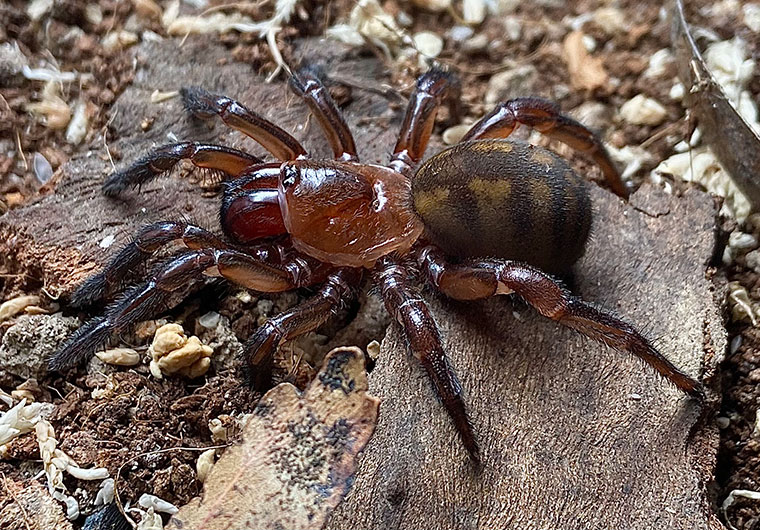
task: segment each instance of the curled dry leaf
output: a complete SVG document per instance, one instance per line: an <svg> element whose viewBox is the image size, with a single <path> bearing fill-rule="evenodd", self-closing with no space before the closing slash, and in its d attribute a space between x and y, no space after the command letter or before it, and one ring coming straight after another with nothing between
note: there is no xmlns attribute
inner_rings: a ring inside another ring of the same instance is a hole
<svg viewBox="0 0 760 530"><path fill-rule="evenodd" d="M320 528L333 508L344 498L353 481L357 454L364 448L375 428L380 400L367 394L367 380L362 352L357 348L338 348L329 353L322 369L302 395L292 384L282 383L265 394L243 430L241 445L228 448L206 479L203 496L182 507L166 528L180 529L196 528L213 529L252 528Z"/></svg>
<svg viewBox="0 0 760 530"><path fill-rule="evenodd" d="M675 0L671 39L675 52L679 78L685 86L684 103L695 114L705 138L721 163L731 176L737 186L749 200L753 210L757 210L760 205L760 138L732 105L721 87L710 72L688 28L684 15L682 0Z"/></svg>
<svg viewBox="0 0 760 530"><path fill-rule="evenodd" d="M609 77L603 66L603 62L601 57L592 57L587 50L583 41L584 35L582 31L577 30L568 33L563 43L563 50L573 88L580 90L593 90L604 86L608 83Z"/></svg>

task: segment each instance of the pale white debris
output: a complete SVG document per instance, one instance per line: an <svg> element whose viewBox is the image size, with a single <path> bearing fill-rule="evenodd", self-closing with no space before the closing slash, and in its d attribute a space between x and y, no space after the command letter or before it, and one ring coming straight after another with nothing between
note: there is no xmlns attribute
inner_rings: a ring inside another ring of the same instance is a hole
<svg viewBox="0 0 760 530"><path fill-rule="evenodd" d="M640 170L643 165L653 162L654 158L649 152L639 146L633 146L627 145L619 149L608 143L606 147L611 157L618 165L622 165L624 168L621 174L621 178L625 181L629 179Z"/></svg>
<svg viewBox="0 0 760 530"><path fill-rule="evenodd" d="M754 32L760 32L760 4L756 3L746 3L742 8L744 24Z"/></svg>
<svg viewBox="0 0 760 530"><path fill-rule="evenodd" d="M102 361L108 364L120 366L134 366L140 363L140 354L135 350L131 348L114 348L109 350L99 351L94 354Z"/></svg>
<svg viewBox="0 0 760 530"><path fill-rule="evenodd" d="M426 31L417 33L413 37L414 46L421 56L420 59L421 66L425 65L425 59L429 59L437 57L443 49L443 39L435 33Z"/></svg>
<svg viewBox="0 0 760 530"><path fill-rule="evenodd" d="M211 437L213 441L218 442L226 442L228 438L228 434L227 429L221 419L217 418L212 418L209 422L208 426L211 433Z"/></svg>
<svg viewBox="0 0 760 530"><path fill-rule="evenodd" d="M33 158L33 172L39 184L44 185L49 181L53 174L53 170L50 163L42 153L35 152Z"/></svg>
<svg viewBox="0 0 760 530"><path fill-rule="evenodd" d="M380 344L377 340L373 340L367 345L366 350L368 355L370 359L375 360L379 357L380 353Z"/></svg>
<svg viewBox="0 0 760 530"><path fill-rule="evenodd" d="M403 35L402 31L391 14L383 10L377 0L359 0L351 12L348 23L360 34L369 41L381 49L390 58L392 49L396 49L400 43Z"/></svg>
<svg viewBox="0 0 760 530"><path fill-rule="evenodd" d="M758 247L758 240L756 236L752 234L743 232L736 230L729 235L728 246L739 251L747 251Z"/></svg>
<svg viewBox="0 0 760 530"><path fill-rule="evenodd" d="M681 101L684 97L685 91L684 85L679 81L677 80L671 88L669 93L669 97L673 100L677 101Z"/></svg>
<svg viewBox="0 0 760 530"><path fill-rule="evenodd" d="M462 42L466 40L471 37L474 33L473 29L467 26L461 25L456 25L449 30L448 35L453 41L458 42Z"/></svg>
<svg viewBox="0 0 760 530"><path fill-rule="evenodd" d="M522 32L522 23L518 17L514 16L506 16L503 20L504 27L508 40L512 42L517 42L521 38Z"/></svg>
<svg viewBox="0 0 760 530"><path fill-rule="evenodd" d="M760 133L760 123L758 123L758 110L751 94L746 88L753 76L756 64L754 60L747 57L746 43L740 37L735 37L734 39L712 43L706 50L704 55L707 66L714 78L721 86L731 104L756 132Z"/></svg>
<svg viewBox="0 0 760 530"><path fill-rule="evenodd" d="M136 511L141 514L141 518L135 529L136 530L164 530L163 521L161 515L155 512L153 508L149 508L147 512L136 508L130 509Z"/></svg>
<svg viewBox="0 0 760 530"><path fill-rule="evenodd" d="M103 48L110 51L114 51L123 48L127 48L135 44L140 40L137 34L133 32L125 30L116 30L105 35L101 41Z"/></svg>
<svg viewBox="0 0 760 530"><path fill-rule="evenodd" d="M52 80L46 82L43 88L40 101L26 104L26 110L41 118L43 123L48 127L52 129L64 129L69 122L71 115L71 110L68 105L60 96L60 83Z"/></svg>
<svg viewBox="0 0 760 530"><path fill-rule="evenodd" d="M6 301L0 304L0 322L3 322L24 311L27 307L41 304L40 296L33 295L22 295Z"/></svg>
<svg viewBox="0 0 760 530"><path fill-rule="evenodd" d="M647 68L642 75L643 77L647 78L660 77L668 71L668 67L674 62L674 57L671 51L667 48L663 48L654 53L650 58Z"/></svg>
<svg viewBox="0 0 760 530"><path fill-rule="evenodd" d="M722 504L721 509L724 515L724 518L728 527L732 530L737 530L737 528L731 523L726 511L735 501L738 496L752 500L760 500L760 492L750 490L736 489L731 491Z"/></svg>
<svg viewBox="0 0 760 530"><path fill-rule="evenodd" d="M751 206L747 198L737 187L709 148L705 147L698 147L688 152L678 153L673 155L659 164L652 172L653 181L663 174L672 175L688 182L696 182L705 187L709 192L725 198L720 214L731 216L741 223L750 214Z"/></svg>
<svg viewBox="0 0 760 530"><path fill-rule="evenodd" d="M411 0L411 3L418 7L432 11L436 12L445 11L449 9L452 4L452 0Z"/></svg>
<svg viewBox="0 0 760 530"><path fill-rule="evenodd" d="M168 513L172 515L176 514L179 511L177 507L171 503L151 494L143 493L138 500L139 505L147 510L152 508L156 512Z"/></svg>
<svg viewBox="0 0 760 530"><path fill-rule="evenodd" d="M203 327L207 329L215 329L218 325L221 319L221 315L214 311L210 311L198 318L198 324Z"/></svg>
<svg viewBox="0 0 760 530"><path fill-rule="evenodd" d="M71 82L76 80L79 75L77 72L62 72L58 70L54 70L49 68L31 68L27 65L22 65L22 75L27 79L37 81Z"/></svg>
<svg viewBox="0 0 760 530"><path fill-rule="evenodd" d="M189 378L199 377L207 372L211 364L210 357L213 352L212 348L201 343L200 339L195 336L187 337L181 325L177 324L167 324L157 329L149 351L152 357L151 371L154 375L154 363L163 375L176 374L183 375Z"/></svg>
<svg viewBox="0 0 760 530"><path fill-rule="evenodd" d="M732 321L746 321L751 322L753 326L757 326L757 315L751 303L747 290L739 282L735 281L728 284L728 304L731 311Z"/></svg>
<svg viewBox="0 0 760 530"><path fill-rule="evenodd" d="M625 33L628 29L628 24L626 21L626 15L622 10L616 7L602 7L594 11L591 18L596 24L608 34L612 35L618 33Z"/></svg>
<svg viewBox="0 0 760 530"><path fill-rule="evenodd" d="M43 410L43 405L39 403L32 403L27 405L26 399L22 399L18 404L2 414L0 417L0 447L8 443L17 437L34 429L36 424L41 418L41 414Z"/></svg>
<svg viewBox="0 0 760 530"><path fill-rule="evenodd" d="M52 9L54 2L53 0L33 0L28 4L26 12L29 17L32 21L36 21L41 19L46 13Z"/></svg>
<svg viewBox="0 0 760 530"><path fill-rule="evenodd" d="M211 471L215 462L215 449L208 449L200 454L197 461L196 466L197 477L200 482L205 482L206 479Z"/></svg>
<svg viewBox="0 0 760 530"><path fill-rule="evenodd" d="M55 432L51 424L46 419L41 419L35 424L35 429L44 471L47 478L49 494L67 505L67 517L71 520L76 519L79 515L78 501L68 494L67 489L63 481L63 475L64 471L81 480L102 480L109 476L108 471L104 468L81 469L72 458L57 447L57 441L55 437Z"/></svg>
<svg viewBox="0 0 760 530"><path fill-rule="evenodd" d="M177 97L179 95L179 91L173 90L175 91L161 91L157 89L151 93L150 100L151 103L160 103L167 100Z"/></svg>
<svg viewBox="0 0 760 530"><path fill-rule="evenodd" d="M98 506L110 504L114 500L115 483L113 478L108 478L103 480L97 493L94 502L95 506Z"/></svg>
<svg viewBox="0 0 760 530"><path fill-rule="evenodd" d="M99 242L98 247L106 249L111 247L115 240L115 235L113 234L108 234Z"/></svg>
<svg viewBox="0 0 760 530"><path fill-rule="evenodd" d="M139 15L147 18L160 19L163 13L162 8L153 0L132 0L135 10Z"/></svg>
<svg viewBox="0 0 760 530"><path fill-rule="evenodd" d="M12 396L6 392L1 388L0 389L0 401L9 407L12 407L13 405L14 400Z"/></svg>
<svg viewBox="0 0 760 530"><path fill-rule="evenodd" d="M74 145L80 144L87 134L89 118L87 111L87 106L85 102L80 99L75 106L73 115L66 130L65 137L68 143Z"/></svg>
<svg viewBox="0 0 760 530"><path fill-rule="evenodd" d="M326 35L327 37L351 46L360 46L364 44L364 38L358 30L349 24L336 24L326 29Z"/></svg>
<svg viewBox="0 0 760 530"><path fill-rule="evenodd" d="M659 102L642 94L638 94L621 106L620 113L621 117L626 121L633 124L656 126L663 122L667 116L667 111Z"/></svg>
<svg viewBox="0 0 760 530"><path fill-rule="evenodd" d="M443 132L442 137L443 142L447 145L453 145L459 142L462 138L469 130L472 126L472 124L459 124L448 128Z"/></svg>
<svg viewBox="0 0 760 530"><path fill-rule="evenodd" d="M99 4L94 2L89 2L85 8L85 19L91 24L96 25L100 24L103 20L103 15L102 10Z"/></svg>
<svg viewBox="0 0 760 530"><path fill-rule="evenodd" d="M487 8L485 0L463 0L463 19L468 24L481 24L485 19Z"/></svg>

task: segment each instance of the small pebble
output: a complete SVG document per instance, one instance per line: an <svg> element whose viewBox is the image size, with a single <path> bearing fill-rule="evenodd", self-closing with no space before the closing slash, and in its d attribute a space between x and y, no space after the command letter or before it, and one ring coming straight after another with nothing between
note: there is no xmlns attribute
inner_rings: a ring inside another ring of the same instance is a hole
<svg viewBox="0 0 760 530"><path fill-rule="evenodd" d="M725 429L729 427L730 423L730 419L728 417L724 417L720 416L722 417L717 417L715 421L716 421L717 426L721 429Z"/></svg>
<svg viewBox="0 0 760 530"><path fill-rule="evenodd" d="M449 36L453 41L458 42L462 42L466 40L471 37L474 33L473 29L467 26L458 25L451 28L449 32Z"/></svg>
<svg viewBox="0 0 760 530"><path fill-rule="evenodd" d="M622 105L620 111L621 117L626 121L633 124L656 126L663 122L667 116L667 111L659 102L642 94L639 94Z"/></svg>
<svg viewBox="0 0 760 530"><path fill-rule="evenodd" d="M53 170L49 161L39 152L35 152L33 158L33 167L35 176L38 182L41 186L47 183L53 175Z"/></svg>
<svg viewBox="0 0 760 530"><path fill-rule="evenodd" d="M413 39L415 47L419 53L429 58L434 58L438 56L443 49L443 40L437 34L430 32L421 32L414 35Z"/></svg>

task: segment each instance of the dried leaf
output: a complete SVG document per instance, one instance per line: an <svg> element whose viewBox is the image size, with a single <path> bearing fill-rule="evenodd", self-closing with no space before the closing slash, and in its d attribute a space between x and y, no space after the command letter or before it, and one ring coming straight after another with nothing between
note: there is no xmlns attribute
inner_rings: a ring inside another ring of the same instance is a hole
<svg viewBox="0 0 760 530"><path fill-rule="evenodd" d="M203 496L182 507L166 528L183 529L282 528L320 528L332 510L345 496L353 481L357 454L364 448L375 428L380 399L367 395L367 382L362 351L356 348L339 348L329 353L321 371L302 395L290 384L280 384L265 395L243 429L243 444L229 448L214 466L205 483Z"/></svg>
<svg viewBox="0 0 760 530"><path fill-rule="evenodd" d="M679 77L686 88L684 95L684 104L694 112L705 138L721 163L731 176L737 186L746 196L756 211L760 204L760 138L731 104L721 87L714 79L689 31L685 20L682 1L675 0L673 23L671 38L675 51Z"/></svg>
<svg viewBox="0 0 760 530"><path fill-rule="evenodd" d="M563 43L563 48L565 59L567 63L572 87L578 90L593 90L605 86L608 82L609 77L603 66L603 62L601 57L592 57L588 52L583 41L584 35L582 31L577 30L569 33L566 37Z"/></svg>
<svg viewBox="0 0 760 530"><path fill-rule="evenodd" d="M4 503L0 511L0 528L7 529L42 530L54 529L59 530L72 530L72 524L66 518L61 504L55 500L41 484L33 480L26 483L18 482L5 478L0 486L12 501Z"/></svg>

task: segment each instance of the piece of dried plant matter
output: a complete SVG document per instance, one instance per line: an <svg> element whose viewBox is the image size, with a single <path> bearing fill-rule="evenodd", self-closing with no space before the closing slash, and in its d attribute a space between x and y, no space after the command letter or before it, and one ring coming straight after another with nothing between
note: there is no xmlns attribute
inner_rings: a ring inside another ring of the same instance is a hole
<svg viewBox="0 0 760 530"><path fill-rule="evenodd" d="M742 110L754 105L749 97L743 105L740 89L730 95L731 90L721 86L721 76L736 83L751 74L751 67L734 52L718 54L726 56L724 67L710 68L703 58L688 28L684 15L682 0L676 0L674 10L672 36L679 76L686 89L684 93L684 103L695 115L708 144L730 176L752 205L753 211L760 207L760 137L750 124L751 118L742 115ZM733 75L723 76L719 70L735 70Z"/></svg>
<svg viewBox="0 0 760 530"><path fill-rule="evenodd" d="M322 369L302 395L292 384L283 383L266 393L245 426L242 435L242 444L228 448L206 478L203 496L182 507L166 528L230 529L235 528L320 528L332 510L345 496L353 481L357 455L365 446L375 429L380 399L368 395L363 353L357 348L338 348L328 353Z"/></svg>
<svg viewBox="0 0 760 530"><path fill-rule="evenodd" d="M40 297L33 295L22 295L3 302L0 306L0 322L7 320L20 313L30 306L40 305Z"/></svg>
<svg viewBox="0 0 760 530"><path fill-rule="evenodd" d="M568 33L563 43L563 53L569 69L570 79L573 88L580 90L593 90L607 85L609 77L603 65L603 61L601 57L594 57L590 55L583 41L584 33L578 30Z"/></svg>

